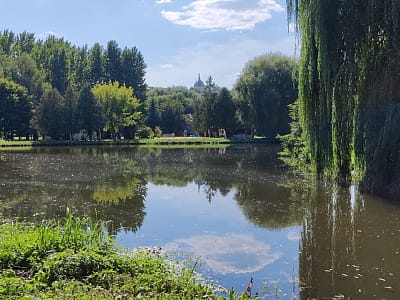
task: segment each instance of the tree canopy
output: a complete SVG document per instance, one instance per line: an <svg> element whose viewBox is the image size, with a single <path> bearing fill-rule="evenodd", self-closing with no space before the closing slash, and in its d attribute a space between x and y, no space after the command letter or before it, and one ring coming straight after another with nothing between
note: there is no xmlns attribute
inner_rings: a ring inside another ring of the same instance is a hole
<svg viewBox="0 0 400 300"><path fill-rule="evenodd" d="M289 20L296 23L301 39L301 56L299 70L299 121L303 131L303 139L310 154L313 168L318 175L330 174L340 183L348 183L355 173L361 180L361 185L364 191L398 199L400 182L400 156L399 152L400 138L398 131L400 127L400 90L397 86L400 78L400 23L400 2L391 0L331 0L327 1L311 0L288 0Z"/></svg>
<svg viewBox="0 0 400 300"><path fill-rule="evenodd" d="M258 135L268 136L273 138L278 134L286 134L289 130L288 105L296 100L297 96L297 90L292 78L295 66L294 59L278 54L269 54L257 57L247 63L239 77L234 87L235 97L238 107L238 113L242 126L253 131L255 130Z"/></svg>
<svg viewBox="0 0 400 300"><path fill-rule="evenodd" d="M13 114L8 106L4 106L2 110L7 111L7 118L18 120L20 126L11 128L7 125L2 126L0 134L4 136L10 136L41 133L51 138L60 139L70 138L75 132L84 131L90 135L99 129L104 122L104 117L103 104L108 104L108 100L101 104L93 97L91 88L96 85L113 86L117 80L126 90L126 95L120 96L128 102L119 105L118 109L113 106L113 114L123 114L115 118L120 120L111 122L108 114L107 130L115 131L125 127L131 126L143 118L143 109L146 98L145 70L146 66L143 56L136 47L120 49L116 41L110 41L105 49L96 42L90 49L86 46L76 46L61 38L50 36L44 40L37 40L34 35L26 32L15 34L11 31L6 30L0 33L0 78L5 78L3 90L0 101L9 102L10 99L19 104L13 108ZM11 123L3 118L3 124ZM24 91L24 96L20 93L15 90ZM142 115L136 111L142 111ZM135 107L126 108L130 105ZM124 89L117 91L121 93Z"/></svg>
<svg viewBox="0 0 400 300"><path fill-rule="evenodd" d="M107 84L97 84L92 90L95 98L101 103L104 108L105 121L105 130L110 132L114 135L119 132L125 127L133 126L137 124L142 115L142 114L138 109L140 105L139 100L134 97L133 89L124 85L120 86L119 82L114 82Z"/></svg>

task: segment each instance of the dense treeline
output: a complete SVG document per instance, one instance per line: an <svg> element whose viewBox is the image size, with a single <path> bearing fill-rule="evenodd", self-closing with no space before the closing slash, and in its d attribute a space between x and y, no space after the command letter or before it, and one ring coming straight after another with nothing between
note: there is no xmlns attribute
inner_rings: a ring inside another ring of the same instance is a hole
<svg viewBox="0 0 400 300"><path fill-rule="evenodd" d="M292 153L306 152L300 157L309 157L314 171L320 175L328 174L341 183L348 183L356 176L361 179L361 186L365 191L397 199L400 193L400 157L399 153L400 137L398 130L400 126L400 90L398 86L400 70L400 33L399 29L400 11L400 2L389 0L344 1L340 0L319 1L315 0L296 1L288 0L289 17L297 23L301 40L301 56L299 70L299 95L297 116L302 130L300 138L305 144L294 142L301 147Z"/></svg>
<svg viewBox="0 0 400 300"><path fill-rule="evenodd" d="M297 97L297 89L292 77L294 71L296 67L294 59L278 54L268 54L256 58L248 62L236 82L232 91L218 87L211 76L206 81L203 87L188 89L183 87L163 88L150 89L147 97L148 117L148 124L152 129L159 125L163 132L177 132L185 130L191 134L195 132L202 136L213 136L218 135L218 129L225 129L228 136L237 133L244 133L250 135L258 135L273 138L278 134L285 134L289 132L288 105L294 102Z"/></svg>
<svg viewBox="0 0 400 300"><path fill-rule="evenodd" d="M132 138L136 136L147 137L160 136L162 132L179 135L208 136L230 136L236 133L255 134L272 138L279 134L287 134L288 130L287 105L296 99L297 93L291 78L294 67L294 60L276 53L258 57L248 63L239 77L232 91L218 87L211 76L199 87L189 89L184 87L158 88L148 88L145 83L146 67L143 56L136 47L120 49L115 41L109 41L105 48L96 43L90 49L86 46L78 47L63 39L51 36L44 40L37 40L33 34L25 32L17 35L7 30L0 33L0 134L2 138L26 137L34 139L40 137L66 140L81 138L95 139L102 138Z"/></svg>
<svg viewBox="0 0 400 300"><path fill-rule="evenodd" d="M26 136L37 137L38 134L58 139L70 139L73 133L86 132L91 138L94 133L100 137L104 128L107 135L112 136L120 131L130 129L130 135L134 130L134 126L143 121L144 104L146 97L145 71L146 67L143 56L136 47L120 49L115 41L108 41L106 48L96 43L90 49L86 46L80 47L75 46L61 38L51 36L44 40L37 40L33 34L25 32L17 35L10 31L6 30L0 33L0 93L1 109L0 114L1 134L6 138ZM105 100L95 94L93 87L109 89L112 96ZM110 118L116 118L120 120L110 122Z"/></svg>

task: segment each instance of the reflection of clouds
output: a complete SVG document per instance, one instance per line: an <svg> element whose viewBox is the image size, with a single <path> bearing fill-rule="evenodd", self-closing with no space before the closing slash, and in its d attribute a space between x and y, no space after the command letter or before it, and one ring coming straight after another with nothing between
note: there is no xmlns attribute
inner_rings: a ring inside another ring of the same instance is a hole
<svg viewBox="0 0 400 300"><path fill-rule="evenodd" d="M300 236L298 232L289 232L287 236L287 239L291 241L293 241L300 240Z"/></svg>
<svg viewBox="0 0 400 300"><path fill-rule="evenodd" d="M178 249L192 253L196 256L201 257L202 261L206 263L208 267L216 273L224 274L231 273L241 274L258 271L279 259L283 255L280 253L269 253L270 246L254 239L254 237L242 234L234 234L232 235L224 236L208 235L196 236L186 239L179 239L165 246L166 250L174 250Z"/></svg>

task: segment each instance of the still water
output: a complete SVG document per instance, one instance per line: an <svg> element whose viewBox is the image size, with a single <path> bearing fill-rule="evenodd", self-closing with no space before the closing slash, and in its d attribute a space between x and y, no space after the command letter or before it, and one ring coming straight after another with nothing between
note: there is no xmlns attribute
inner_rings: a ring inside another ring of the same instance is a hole
<svg viewBox="0 0 400 300"><path fill-rule="evenodd" d="M171 253L184 257L188 256L200 261L199 272L219 285L244 292L251 277L254 281L253 294L257 291L268 299L331 299L335 296L340 299L400 299L400 207L375 198L360 195L356 188L342 189L306 181L288 174L277 158L278 148L271 146L241 146L207 149L149 149L110 146L104 147L37 148L30 150L6 151L0 152L0 219L17 218L35 222L45 219L65 217L67 207L77 215L86 215L109 222L109 231L121 245L131 248L142 246L159 246ZM270 290L262 291L266 285Z"/></svg>

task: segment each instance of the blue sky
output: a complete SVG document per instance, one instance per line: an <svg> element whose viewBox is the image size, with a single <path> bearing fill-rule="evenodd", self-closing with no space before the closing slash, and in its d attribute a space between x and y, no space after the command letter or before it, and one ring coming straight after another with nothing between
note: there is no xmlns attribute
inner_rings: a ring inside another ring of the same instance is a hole
<svg viewBox="0 0 400 300"><path fill-rule="evenodd" d="M146 80L150 86L192 86L200 72L203 81L211 74L218 85L231 88L247 61L259 55L271 52L280 52L291 56L295 55L295 39L293 33L288 33L285 0L78 0L0 0L0 30L9 29L17 33L24 31L35 33L38 38L45 38L49 33L62 37L76 45L93 45L96 41L105 46L108 40L116 40L120 48L136 46L142 53L148 66Z"/></svg>

